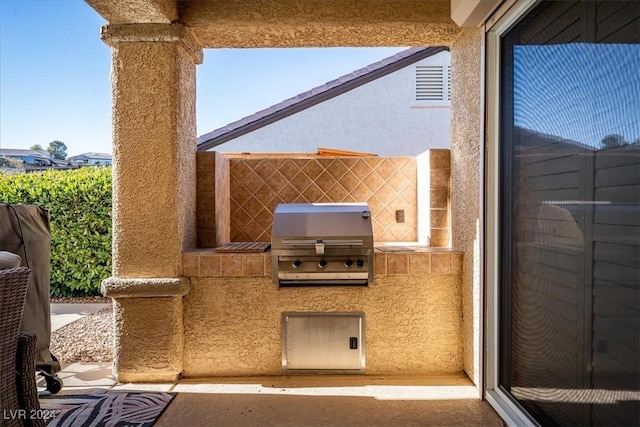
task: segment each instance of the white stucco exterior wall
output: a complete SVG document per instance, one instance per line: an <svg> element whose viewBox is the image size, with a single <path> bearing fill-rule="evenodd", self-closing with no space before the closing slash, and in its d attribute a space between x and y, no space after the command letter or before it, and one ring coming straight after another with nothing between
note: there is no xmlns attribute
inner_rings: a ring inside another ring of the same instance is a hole
<svg viewBox="0 0 640 427"><path fill-rule="evenodd" d="M450 148L450 107L412 107L415 96L415 70L417 65L449 65L450 53L445 51L419 61L404 68L300 112L227 142L212 149L223 153L238 152L315 152L318 147L324 147L375 153L384 156L415 156L431 148Z"/></svg>

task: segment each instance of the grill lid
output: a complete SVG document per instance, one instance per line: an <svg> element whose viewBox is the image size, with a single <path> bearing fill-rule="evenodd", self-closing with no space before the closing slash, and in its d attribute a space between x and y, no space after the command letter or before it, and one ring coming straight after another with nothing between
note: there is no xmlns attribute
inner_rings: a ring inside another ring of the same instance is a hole
<svg viewBox="0 0 640 427"><path fill-rule="evenodd" d="M272 231L272 238L286 239L281 243L291 245L315 245L317 239L322 239L325 245L362 245L362 239L372 236L371 215L368 205L364 203L333 203L329 204L317 203L307 204L280 204L276 207Z"/></svg>

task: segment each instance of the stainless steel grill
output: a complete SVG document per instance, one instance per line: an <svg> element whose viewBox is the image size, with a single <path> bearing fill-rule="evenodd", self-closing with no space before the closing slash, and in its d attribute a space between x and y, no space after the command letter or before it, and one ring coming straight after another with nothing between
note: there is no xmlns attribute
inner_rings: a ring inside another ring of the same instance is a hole
<svg viewBox="0 0 640 427"><path fill-rule="evenodd" d="M317 204L279 204L274 213L271 247L272 257L272 277L274 282L280 286L368 285L373 282L373 238L370 209L366 203L348 203Z"/></svg>

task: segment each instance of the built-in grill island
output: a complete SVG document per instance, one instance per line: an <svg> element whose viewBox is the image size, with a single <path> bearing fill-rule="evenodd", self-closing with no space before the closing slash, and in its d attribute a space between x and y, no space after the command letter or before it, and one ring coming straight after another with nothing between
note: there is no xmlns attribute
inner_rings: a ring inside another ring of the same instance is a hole
<svg viewBox="0 0 640 427"><path fill-rule="evenodd" d="M450 174L449 155L441 150L430 151L427 164L418 166L415 158L393 157L329 158L325 156L241 156L229 159L217 152L198 152L198 241L201 247L188 249L183 254L183 274L190 287L174 314L182 320L181 334L170 342L183 357L171 365L188 377L238 377L310 374L343 374L410 377L459 374L466 367L464 354L474 355L474 344L464 333L463 320L474 305L460 302L466 286L463 280L464 252L448 247L432 248L416 243L421 216L434 218L427 224L433 240L443 247L449 239L448 207ZM306 178L311 179L324 191L323 202L356 201L370 203L285 205L273 206L273 200L286 203L320 199ZM431 201L418 213L417 196L431 193ZM431 177L431 185L424 188L418 186L417 171ZM385 193L384 201L366 197L365 186L378 194ZM390 214L405 211L405 222ZM335 381L316 377L313 382ZM216 241L227 243L222 249Z"/></svg>
<svg viewBox="0 0 640 427"><path fill-rule="evenodd" d="M371 213L367 203L294 203L292 204L279 204L274 213L271 245L273 282L281 287L302 286L366 286L373 283L374 259L373 238Z"/></svg>

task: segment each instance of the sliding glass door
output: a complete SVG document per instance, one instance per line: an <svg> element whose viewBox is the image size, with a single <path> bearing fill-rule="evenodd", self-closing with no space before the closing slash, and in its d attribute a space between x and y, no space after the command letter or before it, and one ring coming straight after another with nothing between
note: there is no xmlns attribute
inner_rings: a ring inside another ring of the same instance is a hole
<svg viewBox="0 0 640 427"><path fill-rule="evenodd" d="M633 1L542 1L514 21L512 26L499 34L495 47L497 72L495 109L488 115L497 114L495 154L497 159L496 236L496 262L497 357L496 387L540 425L640 425L640 2Z"/></svg>

